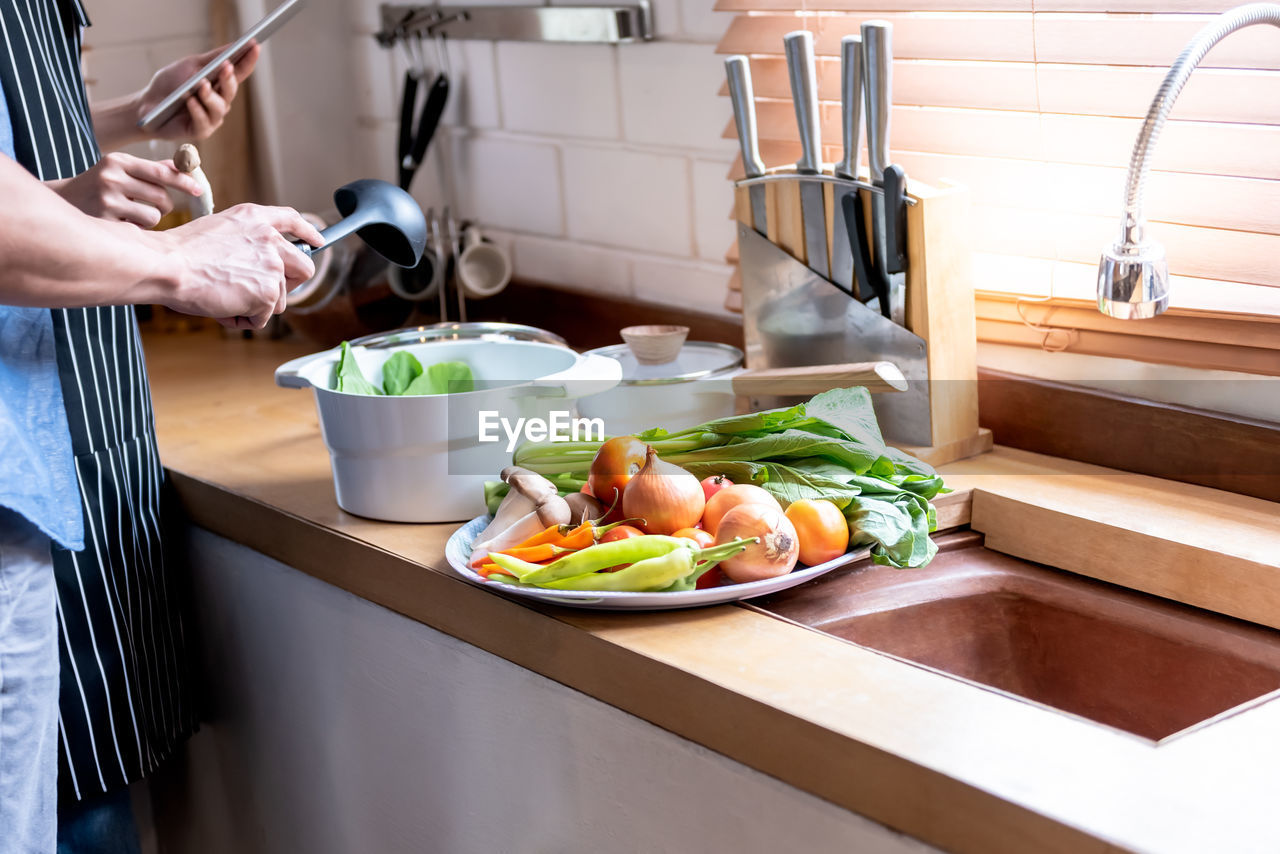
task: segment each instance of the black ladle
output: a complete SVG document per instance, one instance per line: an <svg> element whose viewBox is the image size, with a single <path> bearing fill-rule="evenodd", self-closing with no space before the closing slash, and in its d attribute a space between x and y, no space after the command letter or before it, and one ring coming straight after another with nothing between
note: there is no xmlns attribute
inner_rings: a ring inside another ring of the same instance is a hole
<svg viewBox="0 0 1280 854"><path fill-rule="evenodd" d="M418 265L426 244L427 234L426 219L419 205L407 192L390 183L375 179L359 179L336 189L333 200L343 218L320 232L326 243L314 248L300 241L294 244L310 256L355 232L370 248L397 266L409 268Z"/></svg>

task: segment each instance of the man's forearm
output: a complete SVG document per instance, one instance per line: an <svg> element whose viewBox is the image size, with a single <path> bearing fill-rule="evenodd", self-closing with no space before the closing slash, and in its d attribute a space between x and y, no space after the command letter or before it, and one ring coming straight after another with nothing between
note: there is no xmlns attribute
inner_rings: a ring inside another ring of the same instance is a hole
<svg viewBox="0 0 1280 854"><path fill-rule="evenodd" d="M0 155L0 216L0 304L55 308L156 303L168 304L177 288L180 266L162 234L143 231L135 226L96 219L80 212L6 156Z"/></svg>
<svg viewBox="0 0 1280 854"><path fill-rule="evenodd" d="M95 134L100 150L111 151L148 138L136 125L140 118L140 101L138 92L107 101L91 103L90 108Z"/></svg>

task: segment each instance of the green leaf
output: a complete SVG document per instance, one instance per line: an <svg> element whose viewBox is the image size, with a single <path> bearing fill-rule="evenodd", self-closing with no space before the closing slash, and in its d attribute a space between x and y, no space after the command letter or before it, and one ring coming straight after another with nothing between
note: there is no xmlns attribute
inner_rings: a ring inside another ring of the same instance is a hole
<svg viewBox="0 0 1280 854"><path fill-rule="evenodd" d="M883 455L885 451L884 441L873 408L870 394L864 386L831 390L818 394L805 405L806 413L813 418L819 419L838 428L850 439L865 445Z"/></svg>
<svg viewBox="0 0 1280 854"><path fill-rule="evenodd" d="M401 350L395 353L383 363L383 388L387 395L403 395L414 379L423 374L423 368L420 362L411 352Z"/></svg>
<svg viewBox="0 0 1280 854"><path fill-rule="evenodd" d="M467 363L459 361L447 361L433 364L426 368L424 372L415 378L401 394L406 395L427 395L471 392L475 386L472 370Z"/></svg>
<svg viewBox="0 0 1280 854"><path fill-rule="evenodd" d="M347 341L341 343L341 352L340 357L334 368L333 390L341 392L354 394L383 395L382 390L370 383L364 376Z"/></svg>

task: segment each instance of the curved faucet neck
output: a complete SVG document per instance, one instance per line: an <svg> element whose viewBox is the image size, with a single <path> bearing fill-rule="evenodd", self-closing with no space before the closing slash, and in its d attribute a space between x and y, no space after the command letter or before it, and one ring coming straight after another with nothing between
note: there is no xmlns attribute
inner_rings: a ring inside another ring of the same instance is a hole
<svg viewBox="0 0 1280 854"><path fill-rule="evenodd" d="M1117 247L1122 252L1142 245L1145 221L1142 212L1145 185L1150 169L1149 156L1176 100L1192 73L1212 47L1232 32L1252 25L1269 24L1280 27L1280 5L1272 3L1252 3L1227 11L1211 21L1194 36L1170 68L1153 99L1131 154L1126 184L1121 239Z"/></svg>

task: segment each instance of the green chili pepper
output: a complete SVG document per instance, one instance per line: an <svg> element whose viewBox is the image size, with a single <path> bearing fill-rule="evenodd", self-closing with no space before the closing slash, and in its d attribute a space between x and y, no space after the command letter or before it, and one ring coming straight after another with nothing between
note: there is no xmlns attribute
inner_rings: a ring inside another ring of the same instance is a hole
<svg viewBox="0 0 1280 854"><path fill-rule="evenodd" d="M659 590L670 585L691 572L696 562L696 552L690 549L680 548L660 556L641 560L615 572L594 572L537 585L546 588L566 590L613 591L629 591L636 592Z"/></svg>
<svg viewBox="0 0 1280 854"><path fill-rule="evenodd" d="M684 538L653 536L635 538L591 547L562 560L609 546L616 546L645 539L656 541L645 547L650 551L667 548L666 554L635 559L634 550L608 549L606 568L630 561L630 566L615 572L593 571L544 581L530 580L534 574L528 571L521 580L508 579L497 573L490 575L488 580L517 585L566 590L643 592L648 591L676 591L693 589L698 576L717 564L741 551L756 538L742 539L700 550L691 540L684 540L688 545L668 542ZM593 565L602 562L597 559L589 563Z"/></svg>
<svg viewBox="0 0 1280 854"><path fill-rule="evenodd" d="M565 556L545 566L522 561L502 554L492 554L490 560L525 584L541 584L591 573L622 564L635 563L682 549L696 553L697 545L692 540L658 535L646 535L617 541L597 544Z"/></svg>

